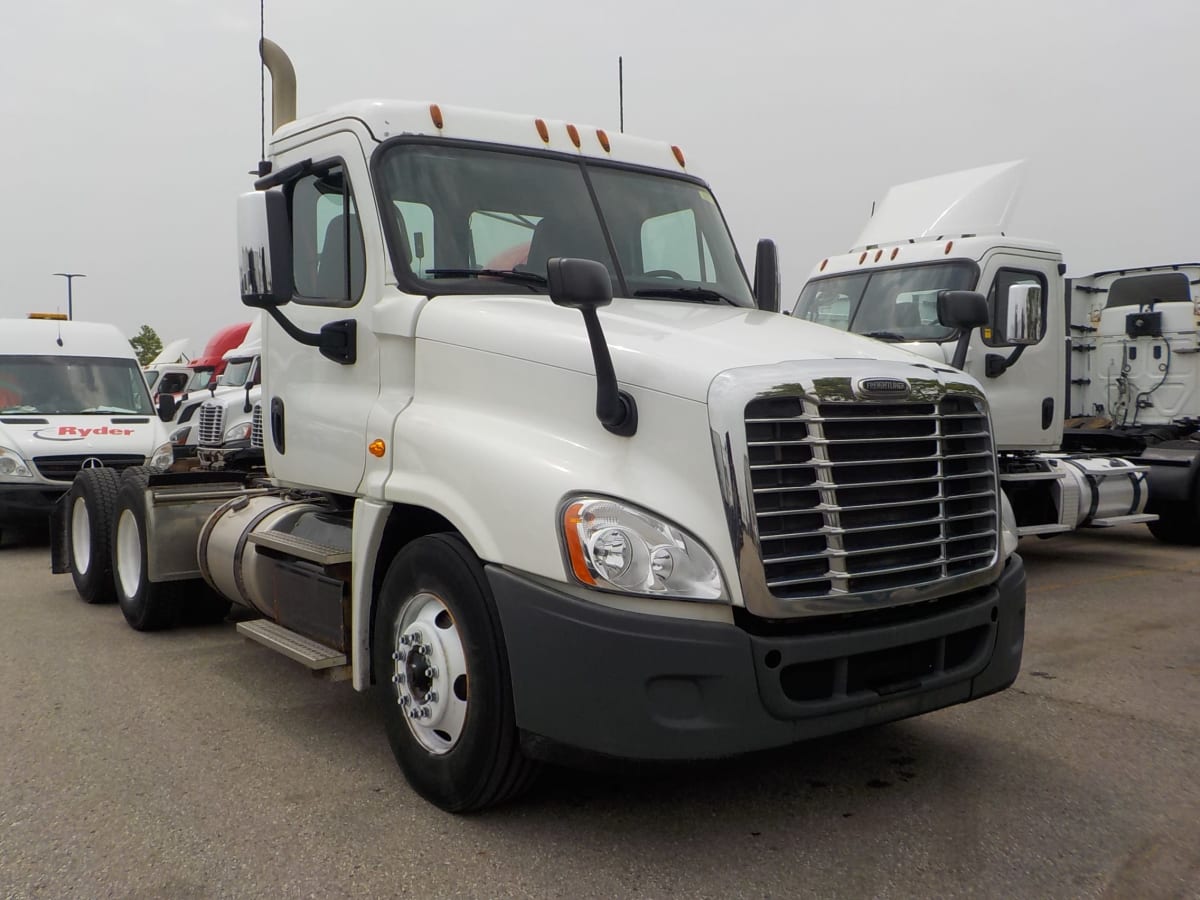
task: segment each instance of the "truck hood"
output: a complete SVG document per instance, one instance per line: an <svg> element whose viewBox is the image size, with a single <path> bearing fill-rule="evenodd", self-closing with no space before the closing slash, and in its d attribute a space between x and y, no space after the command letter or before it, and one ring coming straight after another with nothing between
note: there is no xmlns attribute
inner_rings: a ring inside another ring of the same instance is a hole
<svg viewBox="0 0 1200 900"><path fill-rule="evenodd" d="M713 377L728 369L790 361L833 358L893 360L929 366L926 360L878 341L779 314L733 307L652 299L619 299L598 311L619 382L703 402ZM582 315L574 310L555 306L545 295L525 297L451 296L436 298L426 305L417 324L417 338L465 347L588 374L595 373Z"/></svg>
<svg viewBox="0 0 1200 900"><path fill-rule="evenodd" d="M132 415L128 416L5 416L0 423L0 444L17 452L27 460L41 456L87 454L140 454L148 456L166 440L165 432L158 418Z"/></svg>

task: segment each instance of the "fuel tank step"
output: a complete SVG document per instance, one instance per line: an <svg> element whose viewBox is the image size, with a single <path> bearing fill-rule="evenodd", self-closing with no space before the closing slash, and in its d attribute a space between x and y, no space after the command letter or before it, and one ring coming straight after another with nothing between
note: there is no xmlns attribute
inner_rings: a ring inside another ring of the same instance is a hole
<svg viewBox="0 0 1200 900"><path fill-rule="evenodd" d="M348 665L345 654L266 619L237 622L236 629L247 639L255 641L298 662L315 671Z"/></svg>
<svg viewBox="0 0 1200 900"><path fill-rule="evenodd" d="M349 562L352 558L351 551L335 547L326 546L296 535L272 531L251 533L246 540L262 547L324 566L329 566Z"/></svg>

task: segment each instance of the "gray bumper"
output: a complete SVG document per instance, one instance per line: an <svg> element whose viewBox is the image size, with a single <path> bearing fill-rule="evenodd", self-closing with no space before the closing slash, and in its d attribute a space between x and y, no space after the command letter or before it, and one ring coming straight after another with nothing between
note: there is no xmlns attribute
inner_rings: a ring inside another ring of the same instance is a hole
<svg viewBox="0 0 1200 900"><path fill-rule="evenodd" d="M768 626L719 624L630 613L581 601L494 566L487 570L500 614L509 660L517 723L524 733L526 748L537 755L556 756L566 749L630 759L697 759L734 755L907 717L985 696L1011 685L1019 671L1024 636L1025 578L1022 560L1014 554L997 584L936 602L924 610L885 611L877 622L853 628L829 623L772 634Z"/></svg>

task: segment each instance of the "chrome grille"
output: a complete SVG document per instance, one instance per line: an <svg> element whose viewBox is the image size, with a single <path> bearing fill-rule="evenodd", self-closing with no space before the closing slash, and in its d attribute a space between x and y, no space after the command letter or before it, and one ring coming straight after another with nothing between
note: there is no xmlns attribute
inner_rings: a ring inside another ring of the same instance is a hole
<svg viewBox="0 0 1200 900"><path fill-rule="evenodd" d="M218 446L222 444L223 433L224 405L215 401L207 401L201 404L197 423L198 437L198 445L203 446Z"/></svg>
<svg viewBox="0 0 1200 900"><path fill-rule="evenodd" d="M250 447L256 449L263 449L264 446L263 439L262 409L261 404L255 404L252 415L252 424L250 440Z"/></svg>
<svg viewBox="0 0 1200 900"><path fill-rule="evenodd" d="M996 558L998 537L995 463L987 415L983 403L972 396L954 394L911 402L822 402L806 396L770 396L749 401L744 410L753 515L767 590L780 601L901 590L990 569Z"/></svg>

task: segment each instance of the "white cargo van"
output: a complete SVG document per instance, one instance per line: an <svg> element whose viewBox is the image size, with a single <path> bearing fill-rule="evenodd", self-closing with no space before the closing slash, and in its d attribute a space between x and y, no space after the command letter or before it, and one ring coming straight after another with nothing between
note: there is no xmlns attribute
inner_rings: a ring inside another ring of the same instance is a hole
<svg viewBox="0 0 1200 900"><path fill-rule="evenodd" d="M46 520L55 501L66 491L81 468L123 468L147 464L166 469L173 461L164 425L151 402L149 389L129 341L112 325L34 317L27 319L0 319L0 524Z"/></svg>

